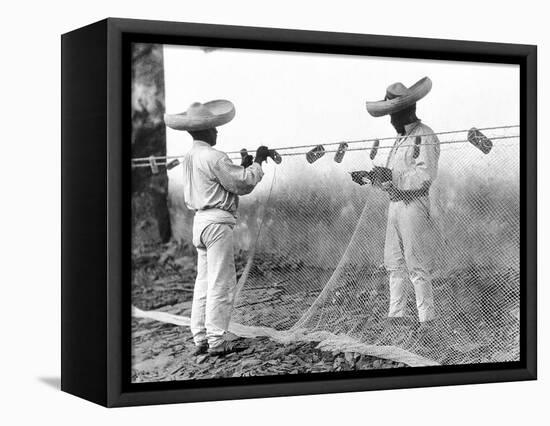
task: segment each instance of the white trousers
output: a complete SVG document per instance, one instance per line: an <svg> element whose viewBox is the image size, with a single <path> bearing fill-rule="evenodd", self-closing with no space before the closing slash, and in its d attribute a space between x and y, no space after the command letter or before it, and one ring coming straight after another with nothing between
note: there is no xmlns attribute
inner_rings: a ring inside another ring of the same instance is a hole
<svg viewBox="0 0 550 426"><path fill-rule="evenodd" d="M193 296L191 319L191 330L195 344L199 345L207 341L210 347L217 346L223 342L224 335L228 329L234 302L234 295L236 287L236 274L234 261L233 240L233 225L226 223L214 223L206 224L195 221L193 241L198 253L197 268L197 274Z"/></svg>
<svg viewBox="0 0 550 426"><path fill-rule="evenodd" d="M390 202L386 235L384 255L385 266L389 273L390 300L388 317L404 317L408 294L409 279L414 289L419 319L422 322L434 319L435 315L433 291L431 281L432 254L434 249L433 244L433 231L429 213L429 197L421 197L406 204L402 201L396 202Z"/></svg>

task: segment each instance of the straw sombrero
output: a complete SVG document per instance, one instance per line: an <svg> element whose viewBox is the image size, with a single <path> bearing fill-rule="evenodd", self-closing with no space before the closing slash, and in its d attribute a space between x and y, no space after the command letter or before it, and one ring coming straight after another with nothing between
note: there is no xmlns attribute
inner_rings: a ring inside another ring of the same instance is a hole
<svg viewBox="0 0 550 426"><path fill-rule="evenodd" d="M432 82L428 77L424 77L412 86L408 88L399 82L388 86L385 99L381 101L370 102L366 101L366 107L369 114L375 117L385 116L383 115L391 114L404 109L412 105L427 95L430 91L432 87Z"/></svg>
<svg viewBox="0 0 550 426"><path fill-rule="evenodd" d="M204 130L217 127L225 124L231 121L235 115L235 108L232 102L225 100L214 100L206 103L194 102L185 112L177 114L164 114L164 123L169 127L176 130L191 131L195 131Z"/></svg>

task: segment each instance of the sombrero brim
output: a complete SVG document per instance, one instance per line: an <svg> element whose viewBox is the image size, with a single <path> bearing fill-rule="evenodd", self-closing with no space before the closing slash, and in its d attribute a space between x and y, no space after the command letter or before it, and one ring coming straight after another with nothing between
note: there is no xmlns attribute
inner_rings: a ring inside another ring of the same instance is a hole
<svg viewBox="0 0 550 426"><path fill-rule="evenodd" d="M164 114L164 121L167 126L175 130L190 131L195 131L204 130L221 126L231 121L235 115L235 108L232 102L225 100L216 100L205 103L204 105L213 115L209 117L189 117L187 112L176 114Z"/></svg>
<svg viewBox="0 0 550 426"><path fill-rule="evenodd" d="M408 93L402 96L397 97L393 99L371 102L366 101L366 107L369 114L375 117L379 117L397 112L406 108L412 105L427 95L430 91L432 87L432 82L428 77L424 77L408 89Z"/></svg>

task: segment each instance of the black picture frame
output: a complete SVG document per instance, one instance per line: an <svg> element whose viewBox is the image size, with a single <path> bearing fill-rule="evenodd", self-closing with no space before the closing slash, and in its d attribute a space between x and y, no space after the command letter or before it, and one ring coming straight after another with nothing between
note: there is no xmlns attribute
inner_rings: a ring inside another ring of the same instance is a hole
<svg viewBox="0 0 550 426"><path fill-rule="evenodd" d="M64 391L108 407L199 401L264 397L526 380L536 379L536 238L537 47L525 45L337 33L109 18L63 35L62 44L62 369L61 387ZM130 181L130 46L132 42L175 44L393 57L518 64L520 68L520 155L521 251L520 362L429 367L273 377L232 378L179 382L130 384Z"/></svg>

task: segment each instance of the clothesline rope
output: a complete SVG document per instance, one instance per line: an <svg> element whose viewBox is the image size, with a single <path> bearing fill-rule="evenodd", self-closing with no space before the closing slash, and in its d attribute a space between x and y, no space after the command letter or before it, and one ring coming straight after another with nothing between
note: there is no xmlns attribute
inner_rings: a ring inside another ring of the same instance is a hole
<svg viewBox="0 0 550 426"><path fill-rule="evenodd" d="M184 154L179 156L154 157L155 160L162 160L155 163L158 166L164 166L168 164L166 160L183 158ZM510 135L508 136L503 136L491 137L492 141L515 139L519 138L519 135ZM439 142L439 145L448 145L465 143L470 142L466 139L462 140ZM150 168L149 158L146 159L149 161L140 163L136 162L132 163L132 167L137 168L141 167L146 168ZM299 152L294 152L280 153L281 156L292 156L305 155L307 151L301 151ZM356 148L347 148L345 152L370 150L372 147L360 147ZM339 152L337 148L332 150L325 150L324 153L334 153ZM379 146L377 150L386 149L391 149L393 146ZM239 155L239 157L234 156L229 159L237 161L241 159ZM404 144L400 147L413 146L415 144ZM433 145L435 144L426 143L423 145Z"/></svg>
<svg viewBox="0 0 550 426"><path fill-rule="evenodd" d="M149 162L152 158L156 161L161 160L171 160L183 158L185 154L180 155L160 156L133 158L132 161L134 166L142 162L146 163L141 167L149 167ZM352 144L378 141L395 140L397 136L391 136L380 138L372 138L357 140L345 140L325 143L321 145L339 145L343 143ZM300 155L305 152L293 153L278 152L294 149L312 148L320 144L308 144L306 145L298 145L274 148L281 156L292 155ZM423 137L430 136L437 136L467 132L471 129L463 129L461 130L447 131L422 134L417 136ZM499 126L475 128L480 131L497 130L501 130L519 128L519 125L508 125L504 126ZM240 159L240 151L228 151L227 155L239 155L230 159ZM519 135L504 137L491 137L492 140L505 139L515 137L519 137ZM468 142L467 138L466 140L450 141L439 142L441 143L461 143ZM378 149L391 149L393 145L378 146ZM371 147L365 147L360 149L352 148L346 151L371 149ZM335 152L338 150L328 150L324 152ZM162 165L161 162L156 164Z"/></svg>

